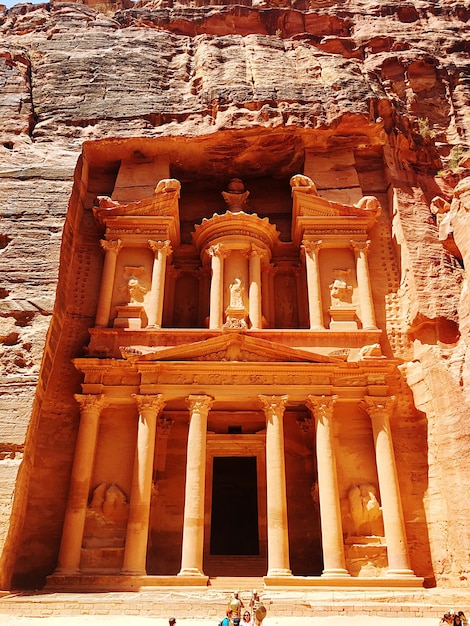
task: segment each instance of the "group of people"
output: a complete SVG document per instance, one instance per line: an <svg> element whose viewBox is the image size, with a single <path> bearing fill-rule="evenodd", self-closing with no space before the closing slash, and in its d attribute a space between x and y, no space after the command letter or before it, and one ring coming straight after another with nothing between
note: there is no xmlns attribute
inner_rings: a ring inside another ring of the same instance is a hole
<svg viewBox="0 0 470 626"><path fill-rule="evenodd" d="M249 610L244 610L245 608L243 602L240 598L238 592L234 592L231 597L228 604L225 617L219 626L260 626L266 614L265 608L261 603L259 596L256 590L253 590L249 605Z"/></svg>
<svg viewBox="0 0 470 626"><path fill-rule="evenodd" d="M443 615L439 623L439 626L467 626L467 620L463 611L456 611L451 609Z"/></svg>

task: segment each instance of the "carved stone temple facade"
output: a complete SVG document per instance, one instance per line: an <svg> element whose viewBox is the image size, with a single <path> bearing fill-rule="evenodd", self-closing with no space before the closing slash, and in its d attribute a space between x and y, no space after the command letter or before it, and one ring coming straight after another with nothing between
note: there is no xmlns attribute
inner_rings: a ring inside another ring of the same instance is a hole
<svg viewBox="0 0 470 626"><path fill-rule="evenodd" d="M63 427L45 438L63 441L65 463L49 478L51 493L57 494L56 512L38 525L50 529L49 554L32 558L47 575L47 588L137 589L144 585L206 585L211 575L263 576L267 586L421 587L425 570L418 537L422 528L408 524L410 503L406 474L398 471L397 451L407 428L395 426L410 414L411 399L386 333L390 308L387 292L396 282L396 269L387 222L387 196L365 195L359 184L345 192L316 189L313 154L306 150L303 172L281 177L221 177L203 184L186 174L177 179L171 157L121 158L110 183L103 180L104 147L89 145L78 167L64 237L57 303L64 301L62 321L57 313L51 329L42 370L52 366L51 350L60 352L61 373L52 371L57 391L42 394L43 411L62 411ZM36 508L35 492L34 480L27 507ZM33 530L26 524L23 542ZM39 478L48 471L38 467Z"/></svg>

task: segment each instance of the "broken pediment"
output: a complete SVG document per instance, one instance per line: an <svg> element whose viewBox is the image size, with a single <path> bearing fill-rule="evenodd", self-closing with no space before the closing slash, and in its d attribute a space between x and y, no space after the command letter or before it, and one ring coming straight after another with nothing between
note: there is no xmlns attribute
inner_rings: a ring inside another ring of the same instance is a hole
<svg viewBox="0 0 470 626"><path fill-rule="evenodd" d="M296 362L331 363L342 362L341 358L327 356L300 349L290 347L261 339L248 336L240 332L228 332L216 337L193 343L170 347L158 348L143 346L120 348L123 358L132 361L216 361L225 362L229 361L256 362Z"/></svg>

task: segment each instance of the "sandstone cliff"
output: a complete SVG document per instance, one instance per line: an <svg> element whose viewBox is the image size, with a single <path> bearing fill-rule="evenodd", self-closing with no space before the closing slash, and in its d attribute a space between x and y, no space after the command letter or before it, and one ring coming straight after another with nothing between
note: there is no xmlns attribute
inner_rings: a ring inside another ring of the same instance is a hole
<svg viewBox="0 0 470 626"><path fill-rule="evenodd" d="M444 0L376 3L350 0L337 4L328 1L204 2L104 2L21 4L0 13L1 96L0 101L0 328L2 376L0 383L0 588L9 587L14 573L18 584L40 585L53 566L58 547L47 544L48 507L55 497L63 502L64 493L49 494L42 521L26 522L28 509L37 511L44 496L35 484L60 462L53 432L62 427L59 413L45 430L39 419L41 394L34 401L46 335L54 306L62 234L76 167L84 142L104 142L111 164L113 148L128 139L161 140L167 149L190 138L205 158L198 161L198 175L207 179L222 165L242 164L246 172L262 169L289 172L301 168L305 147L328 153L346 146L356 147L356 164L362 187L389 200L385 226L392 229L391 249L399 264L400 273L387 334L394 356L403 360L402 373L413 393L416 410L396 425L421 445L397 452L418 465L405 490L424 497L425 519L417 520L420 530L425 526L432 554L418 574L445 586L468 585L470 454L469 362L468 357L470 306L464 269L468 256L468 161L462 160L470 145L469 4ZM436 195L453 202L451 233L443 240L429 205ZM66 349L76 357L86 340L86 326ZM385 184L374 177L378 161L386 170ZM109 177L109 164L97 186L102 194ZM416 552L424 538L412 531ZM60 518L49 525L59 534ZM413 526L413 509L408 508L409 528ZM48 387L45 374L38 389ZM36 552L30 566L31 545ZM34 456L38 436L42 443Z"/></svg>

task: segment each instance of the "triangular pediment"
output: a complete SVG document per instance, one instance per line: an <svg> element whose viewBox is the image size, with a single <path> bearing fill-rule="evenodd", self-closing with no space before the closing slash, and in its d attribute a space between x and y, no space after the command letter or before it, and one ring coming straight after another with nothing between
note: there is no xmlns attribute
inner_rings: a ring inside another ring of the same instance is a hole
<svg viewBox="0 0 470 626"><path fill-rule="evenodd" d="M380 213L380 206L377 199L371 196L364 197L355 205L342 204L342 203L331 201L318 195L297 190L294 196L297 206L297 215L307 217L328 217L361 218L367 221L374 221Z"/></svg>
<svg viewBox="0 0 470 626"><path fill-rule="evenodd" d="M184 361L247 362L294 362L331 363L342 362L341 358L331 357L253 337L237 332L228 332L215 337L202 341L170 347L163 347L159 348L143 346L137 346L121 348L121 353L124 358L131 361Z"/></svg>

